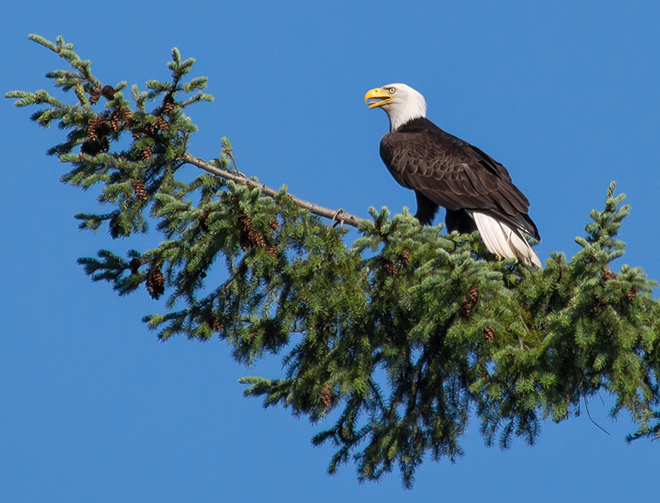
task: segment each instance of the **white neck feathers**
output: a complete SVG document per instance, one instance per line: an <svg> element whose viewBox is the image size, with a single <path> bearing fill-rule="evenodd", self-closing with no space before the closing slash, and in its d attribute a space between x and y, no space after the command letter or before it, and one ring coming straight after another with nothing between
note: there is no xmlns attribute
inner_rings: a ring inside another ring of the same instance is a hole
<svg viewBox="0 0 660 503"><path fill-rule="evenodd" d="M387 88L392 87L397 88L392 100L384 108L388 116L390 123L390 133L406 123L414 119L426 116L427 105L423 95L414 89L404 84L391 84L383 87Z"/></svg>

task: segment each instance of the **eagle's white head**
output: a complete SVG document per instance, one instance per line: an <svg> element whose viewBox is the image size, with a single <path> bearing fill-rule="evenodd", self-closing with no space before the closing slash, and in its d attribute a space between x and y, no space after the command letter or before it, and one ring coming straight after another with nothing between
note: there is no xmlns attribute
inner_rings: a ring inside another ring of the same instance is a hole
<svg viewBox="0 0 660 503"><path fill-rule="evenodd" d="M411 120L422 117L426 117L426 111L427 107L426 102L422 94L405 84L397 83L386 85L382 87L373 89L367 92L365 96L365 102L371 108L381 107L387 113L390 123L390 133Z"/></svg>

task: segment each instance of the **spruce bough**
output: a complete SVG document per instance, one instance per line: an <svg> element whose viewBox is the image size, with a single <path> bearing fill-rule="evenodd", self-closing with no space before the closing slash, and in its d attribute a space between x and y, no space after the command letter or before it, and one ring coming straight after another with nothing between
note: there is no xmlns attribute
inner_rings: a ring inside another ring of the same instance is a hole
<svg viewBox="0 0 660 503"><path fill-rule="evenodd" d="M235 359L246 366L267 353L282 357L285 371L283 378L245 377L246 395L263 397L265 406L282 405L318 423L334 410L336 421L314 437L313 444L330 443L335 449L328 471L354 460L360 480L376 480L398 465L405 486L412 485L414 473L426 455L454 460L462 454L460 440L470 419L480 422L485 442L507 448L515 436L533 445L543 420L561 421L582 411L580 406L602 390L614 397L613 417L626 410L638 428L627 439L660 437L658 376L660 372L659 304L650 294L657 285L641 269L623 265L620 272L610 271L609 263L622 255L626 244L615 238L629 209L611 183L603 211L591 211L585 237L575 238L582 249L569 260L561 253L552 253L543 269L531 269L511 260L493 260L476 235L440 234L442 226L422 228L410 214L370 209L371 220L320 207L263 185L237 172L231 145L224 137L221 155L207 163L188 153L188 137L197 129L185 112L191 104L213 99L203 92L207 78L185 79L195 62L172 50L170 82L148 81L144 92L134 84L126 98L127 84L105 85L92 74L90 61L82 60L60 36L54 43L33 34L32 39L64 58L71 68L46 74L61 91L73 91L74 104L65 103L43 91L11 91L5 97L17 98L16 106L41 105L30 119L46 128L53 122L69 132L66 140L48 151L72 167L61 181L84 189L101 185L100 202L113 208L106 214L76 214L81 228L95 231L106 225L114 239L147 232L150 221L165 238L156 248L119 256L108 250L78 261L93 281L107 281L122 296L144 287L154 299L167 294L166 313L143 318L162 340L177 334L204 341L216 335L230 344ZM207 272L223 260L229 277L222 285L207 284ZM188 164L206 170L187 184L176 176ZM359 237L348 244L341 221L359 228Z"/></svg>

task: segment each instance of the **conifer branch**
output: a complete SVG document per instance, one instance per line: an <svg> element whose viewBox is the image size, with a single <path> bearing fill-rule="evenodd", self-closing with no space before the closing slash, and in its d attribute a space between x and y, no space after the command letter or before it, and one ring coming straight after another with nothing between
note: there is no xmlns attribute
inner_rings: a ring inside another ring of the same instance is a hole
<svg viewBox="0 0 660 503"><path fill-rule="evenodd" d="M220 177L248 187L260 189L262 193L275 198L280 191L269 187L255 179L246 177L220 168L186 152L183 156L182 160L212 174L216 175ZM299 198L287 193L287 197L298 206L309 211L313 214L349 225L357 228L364 219L348 213L341 209L337 210L333 210Z"/></svg>
<svg viewBox="0 0 660 503"><path fill-rule="evenodd" d="M584 236L575 237L581 249L572 257L552 252L543 269L531 269L511 260L492 260L477 235L442 234L442 226L422 228L408 212L392 216L386 207L365 219L323 207L269 187L236 171L230 140L223 138L221 155L209 163L188 153L188 138L198 129L182 111L190 104L214 99L198 91L207 85L204 77L182 82L195 62L172 50L170 82L148 81L148 93L131 86L135 109L122 94L126 84L104 85L91 73L91 63L82 60L60 36L54 43L33 35L34 40L66 60L75 71L59 70L46 74L62 92L74 91L76 103L67 105L43 91L6 93L19 106L42 105L30 118L46 128L54 121L69 132L66 140L48 151L72 168L60 180L85 190L100 183L99 203L113 206L107 214L77 214L81 228L96 230L105 224L114 239L147 232L152 221L165 240L152 250L130 250L123 258L106 249L78 261L93 281L107 281L120 296L143 288L155 300L168 293L166 312L142 318L162 341L176 334L201 341L217 336L231 346L236 361L248 365L267 354L281 356L284 378L245 377L246 396L263 397L265 407L280 405L317 423L333 416L336 420L313 438L314 445L330 443L335 449L327 471L354 460L360 480L378 480L398 465L404 486L410 487L416 469L429 453L434 461L461 457L460 441L471 419L478 421L486 444L508 448L516 436L533 445L543 419L559 422L579 413L582 398L591 420L587 398L605 389L615 400L611 416L627 411L638 428L627 440L660 437L660 303L651 295L657 284L638 267L623 266L614 273L610 263L624 254L625 244L616 237L629 209L610 183L603 211L592 210ZM187 184L176 177L185 163L206 171ZM225 283L208 285L208 271L226 264ZM350 243L343 240L348 228L332 228L336 220L359 229L359 237Z"/></svg>

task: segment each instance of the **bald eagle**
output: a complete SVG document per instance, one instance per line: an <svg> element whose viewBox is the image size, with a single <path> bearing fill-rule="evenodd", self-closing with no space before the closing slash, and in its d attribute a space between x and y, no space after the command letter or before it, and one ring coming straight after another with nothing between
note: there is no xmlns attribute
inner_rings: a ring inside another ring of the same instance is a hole
<svg viewBox="0 0 660 503"><path fill-rule="evenodd" d="M415 192L418 208L415 216L422 225L431 224L440 205L446 209L446 224L449 232L469 233L478 230L489 251L503 258L516 258L526 264L541 267L541 262L524 237L523 232L541 240L537 228L528 215L529 201L513 183L506 168L478 148L444 131L426 118L426 101L420 93L405 84L396 83L369 90L364 98L370 109L380 107L388 114L391 131L383 137L380 144L381 158L397 182Z"/></svg>

